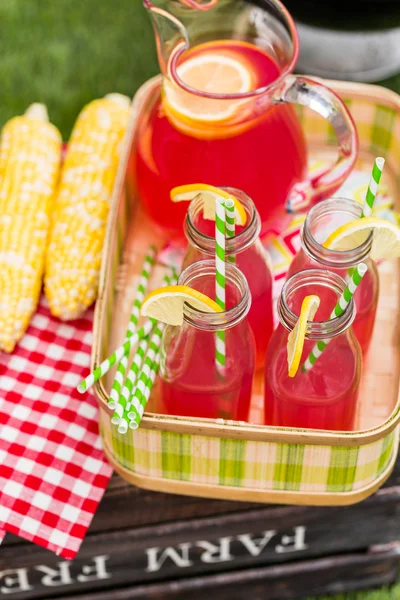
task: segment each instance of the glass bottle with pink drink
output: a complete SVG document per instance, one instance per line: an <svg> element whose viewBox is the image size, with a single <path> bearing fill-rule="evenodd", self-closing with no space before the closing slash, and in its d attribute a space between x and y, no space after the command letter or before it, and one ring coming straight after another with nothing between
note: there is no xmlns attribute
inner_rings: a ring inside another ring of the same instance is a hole
<svg viewBox="0 0 400 600"><path fill-rule="evenodd" d="M353 200L341 198L332 198L321 202L312 208L308 213L301 234L301 249L294 258L289 269L287 277L308 268L325 268L335 272L346 279L351 271L358 263L365 262L369 269L355 292L356 315L353 327L354 332L360 344L363 354L367 352L370 343L374 325L379 292L379 277L375 263L369 258L372 242L372 234L359 246L351 250L343 251L329 250L322 245L331 233L343 224L360 218L362 211L362 206Z"/></svg>
<svg viewBox="0 0 400 600"><path fill-rule="evenodd" d="M346 287L345 281L337 274L321 269L309 269L298 273L289 278L284 285L278 303L278 315L280 323L272 336L267 353L265 372L265 421L267 425L325 430L348 431L354 430L362 360L360 347L351 328L355 315L354 301L350 301L341 315L329 320L332 311ZM301 366L294 377L289 377L288 372L287 345L289 335L296 325L304 297L313 294L320 297L320 305L313 322L308 322L306 337L302 354L301 365L303 365L317 343L323 341L327 344L311 368L304 370Z"/></svg>
<svg viewBox="0 0 400 600"><path fill-rule="evenodd" d="M259 236L261 227L260 218L251 198L241 191L233 188L222 188L238 200L244 209L247 217L246 224L242 226L236 224L235 231L235 236L226 238L226 261L235 263L245 276L249 285L252 301L248 316L249 323L253 331L256 345L256 370L263 368L267 346L273 330L273 317L272 294L273 279L268 256L260 241ZM215 222L203 218L203 205L201 197L197 196L190 203L184 224L184 231L189 244L183 263L183 268L199 260L210 258L215 255Z"/></svg>
<svg viewBox="0 0 400 600"><path fill-rule="evenodd" d="M220 418L244 421L248 420L250 406L255 359L255 351L254 338L246 317L249 311L251 299L249 289L244 276L234 265L226 264L226 310L219 313L208 313L199 311L186 303L184 307L184 321L182 326L176 327L168 325L164 332L161 350L161 386L157 409L157 412L171 415L204 418ZM185 269L180 276L178 284L189 286L215 299L215 261L206 260L194 263ZM225 333L225 365L222 369L216 358L216 348L217 332Z"/></svg>

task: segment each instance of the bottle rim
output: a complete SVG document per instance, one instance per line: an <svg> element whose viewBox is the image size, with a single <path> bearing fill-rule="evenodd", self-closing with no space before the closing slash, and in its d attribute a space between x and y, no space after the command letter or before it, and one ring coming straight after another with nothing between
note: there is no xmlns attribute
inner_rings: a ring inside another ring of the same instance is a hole
<svg viewBox="0 0 400 600"><path fill-rule="evenodd" d="M226 281L235 286L239 292L240 296L239 302L233 307L227 310L215 313L204 312L197 309L187 303L184 304L184 322L198 329L211 331L226 330L235 326L245 318L249 311L251 304L251 294L245 277L241 271L234 265L226 263ZM178 285L184 285L191 286L196 279L202 277L211 277L215 279L216 265L215 260L202 260L193 263L183 270L178 281Z"/></svg>
<svg viewBox="0 0 400 600"><path fill-rule="evenodd" d="M278 315L280 323L289 331L293 330L297 323L299 315L295 314L289 306L291 297L303 287L311 285L318 285L329 288L336 293L338 300L344 291L347 285L343 278L337 274L324 269L308 269L299 272L290 277L285 283L282 289L278 302ZM336 337L348 329L353 322L355 317L355 307L353 299L351 299L342 314L329 320L308 322L306 339L323 339Z"/></svg>
<svg viewBox="0 0 400 600"><path fill-rule="evenodd" d="M242 204L247 216L246 224L243 230L232 238L226 238L226 255L233 255L238 254L249 248L259 237L261 229L261 222L259 214L255 207L253 200L244 192L238 189L230 187L220 187L234 197ZM203 209L201 195L199 194L190 202L184 224L184 233L189 243L203 253L212 256L215 254L215 237L208 236L198 229L196 225L196 219Z"/></svg>
<svg viewBox="0 0 400 600"><path fill-rule="evenodd" d="M311 208L307 215L302 229L301 238L301 245L304 252L309 258L328 268L350 268L355 266L359 263L367 260L370 254L373 238L373 233L371 232L367 239L359 246L353 249L344 251L327 249L314 238L313 230L318 221L330 214L339 212L348 215L351 221L360 218L362 213L362 205L355 201L347 198L337 197L333 197L322 201Z"/></svg>

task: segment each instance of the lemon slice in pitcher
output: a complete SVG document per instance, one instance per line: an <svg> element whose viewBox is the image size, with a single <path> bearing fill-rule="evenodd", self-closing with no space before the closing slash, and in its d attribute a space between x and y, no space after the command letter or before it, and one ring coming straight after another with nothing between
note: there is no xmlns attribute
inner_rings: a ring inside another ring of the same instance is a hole
<svg viewBox="0 0 400 600"><path fill-rule="evenodd" d="M315 295L311 295L304 298L302 304L299 318L294 329L290 333L288 337L287 346L288 372L289 377L294 377L298 370L300 363L304 346L304 342L307 330L308 321L312 321L320 305L320 298Z"/></svg>
<svg viewBox="0 0 400 600"><path fill-rule="evenodd" d="M344 251L356 248L362 244L368 237L371 232L373 232L373 238L370 257L375 260L395 258L400 257L400 228L394 224L386 220L373 217L367 217L346 223L330 234L324 243L324 247L334 250Z"/></svg>
<svg viewBox="0 0 400 600"><path fill-rule="evenodd" d="M242 94L251 91L254 86L253 75L249 64L244 60L240 60L239 56L228 56L214 51L211 46L207 51L207 47L200 53L193 52L193 56L187 58L177 68L177 75L187 86L196 90L200 94L190 93L166 80L164 86L164 107L178 118L187 122L219 123L229 120L235 112L235 103L223 99L205 98L201 96L201 91L210 94Z"/></svg>
<svg viewBox="0 0 400 600"><path fill-rule="evenodd" d="M186 303L198 310L209 313L222 311L218 304L206 295L190 287L177 285L178 286L166 286L155 290L146 296L141 307L141 315L153 318L164 323L177 326L182 325L184 313L184 304Z"/></svg>
<svg viewBox="0 0 400 600"><path fill-rule="evenodd" d="M203 202L203 215L205 219L211 220L215 220L215 203L217 198L228 199L233 200L235 207L235 223L239 225L245 225L247 220L247 215L245 210L241 203L233 196L224 190L214 186L206 184L197 183L195 184L191 184L179 186L172 189L170 193L171 200L174 202L190 201L200 194L201 194Z"/></svg>

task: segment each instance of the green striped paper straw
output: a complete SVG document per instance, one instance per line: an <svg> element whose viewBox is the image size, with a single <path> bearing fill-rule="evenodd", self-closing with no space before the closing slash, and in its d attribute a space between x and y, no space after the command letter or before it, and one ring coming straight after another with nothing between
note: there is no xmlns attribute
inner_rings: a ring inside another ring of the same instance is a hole
<svg viewBox="0 0 400 600"><path fill-rule="evenodd" d="M226 235L229 239L235 236L235 204L233 200L229 199L225 201L226 225ZM237 262L234 255L228 255L228 262L233 263Z"/></svg>
<svg viewBox="0 0 400 600"><path fill-rule="evenodd" d="M350 279L343 293L339 299L330 316L330 320L342 315L353 297L354 294L363 277L367 271L367 267L365 263L361 263L355 267ZM330 338L318 341L313 348L308 357L301 367L302 372L306 372L310 370L330 342Z"/></svg>
<svg viewBox="0 0 400 600"><path fill-rule="evenodd" d="M151 271L154 264L156 253L156 247L150 246L144 260L131 312L128 326L125 337L126 342L134 333L138 324L140 316L140 308L148 288ZM115 409L119 399L125 376L129 360L129 356L124 356L121 360L118 366L112 386L108 403L109 408Z"/></svg>
<svg viewBox="0 0 400 600"><path fill-rule="evenodd" d="M363 207L362 212L359 218L364 218L372 216L372 210L376 195L378 190L378 186L380 181L385 161L384 157L377 157L374 162L374 164ZM350 278L353 272L354 268L348 268L346 280Z"/></svg>
<svg viewBox="0 0 400 600"><path fill-rule="evenodd" d="M375 160L369 184L367 191L366 197L361 215L361 218L368 217L372 216L372 210L381 177L385 162L385 159L382 157L377 157Z"/></svg>
<svg viewBox="0 0 400 600"><path fill-rule="evenodd" d="M132 337L119 347L77 386L78 392L83 393L88 390L103 376L108 372L113 365L120 361L123 356L128 355L136 344L145 337L148 336L154 327L157 321L153 319L148 319L144 324Z"/></svg>
<svg viewBox="0 0 400 600"><path fill-rule="evenodd" d="M216 271L216 302L224 311L226 306L225 301L226 276L225 269L225 258L226 254L225 249L226 240L225 242L226 218L225 205L223 199L216 198L216 210L215 249ZM226 354L225 331L221 330L216 332L216 360L217 368L223 370L226 363Z"/></svg>
<svg viewBox="0 0 400 600"><path fill-rule="evenodd" d="M172 285L176 285L176 284L178 280L178 276L176 272L175 267L171 266L169 266L169 267L171 271L171 275L165 275L163 278L163 283L167 286ZM131 404L132 396L133 392L131 390L131 392L127 406L127 410L129 410ZM150 345L147 345L146 351L147 353L148 346ZM161 324L157 322L158 327Z"/></svg>
<svg viewBox="0 0 400 600"><path fill-rule="evenodd" d="M135 414L133 420L136 420L139 413L139 408L141 404L145 390L147 386L148 380L151 376L151 372L153 369L153 364L160 352L161 343L162 339L162 335L166 325L163 323L159 323L156 327L150 339L149 347L144 363L134 390L132 396L131 403L133 410L129 412L127 416L131 418L134 410ZM121 434L124 432L119 430ZM125 429L125 424L123 426Z"/></svg>
<svg viewBox="0 0 400 600"><path fill-rule="evenodd" d="M139 427L142 418L155 381L156 377L158 373L160 362L160 353L158 353L154 361L151 369L150 374L146 381L144 389L140 399L135 398L135 410L130 412L128 415L130 419L129 428L135 430Z"/></svg>
<svg viewBox="0 0 400 600"><path fill-rule="evenodd" d="M141 368L143 360L147 351L149 342L149 338L147 337L142 340L138 347L132 362L124 385L117 401L114 412L111 419L111 423L115 425L119 425L124 413L124 411L128 402L134 385Z"/></svg>
<svg viewBox="0 0 400 600"><path fill-rule="evenodd" d="M153 338L158 339L156 335L157 329L161 329L161 325L158 322L155 331L150 341L147 340L145 345L141 348L139 347L131 365L126 381L121 393L118 404L116 405L112 420L113 424L119 425L118 429L119 433L126 433L129 423L128 416L128 412L132 403L132 395L136 385L138 377L140 377L140 372L145 354L150 351ZM174 269L171 267L172 276L166 275L164 276L163 281L165 285L170 285L176 283L178 278Z"/></svg>
<svg viewBox="0 0 400 600"><path fill-rule="evenodd" d="M226 236L230 238L235 236L235 205L233 200L229 199L224 202L226 214Z"/></svg>

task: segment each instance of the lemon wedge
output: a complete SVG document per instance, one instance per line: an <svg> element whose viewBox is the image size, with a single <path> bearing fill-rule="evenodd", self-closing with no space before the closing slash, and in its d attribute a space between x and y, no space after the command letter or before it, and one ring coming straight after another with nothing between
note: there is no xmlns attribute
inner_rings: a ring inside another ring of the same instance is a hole
<svg viewBox="0 0 400 600"><path fill-rule="evenodd" d="M289 333L287 344L288 372L289 377L294 377L298 370L302 355L307 328L308 321L312 321L320 305L320 298L315 295L311 295L304 298L302 304L299 318L294 329Z"/></svg>
<svg viewBox="0 0 400 600"><path fill-rule="evenodd" d="M346 223L330 234L324 243L324 247L334 250L344 251L356 248L365 242L372 230L373 234L372 249L371 247L370 257L375 260L396 258L400 256L400 228L396 225L386 220L373 217L367 217Z"/></svg>
<svg viewBox="0 0 400 600"><path fill-rule="evenodd" d="M170 193L171 200L174 202L191 201L197 196L201 194L203 202L203 215L205 219L211 220L215 220L215 203L217 198L228 199L233 200L235 207L235 223L244 226L247 220L247 214L242 204L234 197L226 191L214 186L200 183L192 184L180 186L173 188Z"/></svg>
<svg viewBox="0 0 400 600"><path fill-rule="evenodd" d="M141 312L142 316L146 316L170 325L179 326L183 324L184 308L186 302L194 308L203 312L221 312L222 310L216 302L204 294L190 287L177 285L178 286L166 286L155 290L146 296L141 307Z"/></svg>
<svg viewBox="0 0 400 600"><path fill-rule="evenodd" d="M189 57L177 67L177 75L187 86L201 92L212 94L239 94L250 92L254 87L253 75L249 64L234 56L228 56L214 51L210 49ZM228 102L223 99L214 99L204 98L200 95L190 93L166 80L165 81L163 90L164 94L164 107L180 119L184 119L189 124L194 122L210 124L223 122L229 120L236 111L235 102Z"/></svg>

